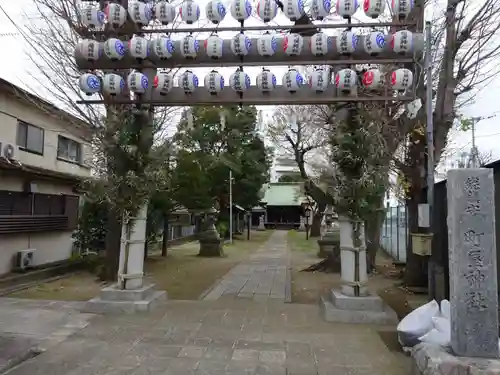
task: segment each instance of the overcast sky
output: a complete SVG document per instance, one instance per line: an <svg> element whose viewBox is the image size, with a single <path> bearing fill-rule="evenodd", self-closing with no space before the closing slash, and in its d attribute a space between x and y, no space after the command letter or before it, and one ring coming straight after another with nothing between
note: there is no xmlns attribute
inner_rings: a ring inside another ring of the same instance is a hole
<svg viewBox="0 0 500 375"><path fill-rule="evenodd" d="M0 61L0 77L26 88L26 87L50 100L37 83L28 73L29 72L40 80L43 79L42 74L38 73L26 56L26 44L21 36L17 34L16 28L0 10L0 39L3 55ZM489 85L475 96L473 102L462 110L465 116L488 116L498 114L498 117L482 121L477 124L477 144L481 152L487 152L491 151L495 159L500 159L500 125L500 95L500 76L497 76ZM7 0L0 0L0 5L18 25L22 26L30 22L40 22L30 0L18 0L14 2ZM454 136L450 143L450 154L458 154L463 151L469 151L471 144L471 132L466 132ZM285 26L292 23L280 13L272 23ZM273 67L272 70L276 75L280 84L281 78L286 71L288 67ZM228 14L220 26L238 26L239 24ZM204 9L208 0L198 1L201 8L202 18L199 25L204 25L208 22L204 17ZM260 68L245 68L252 79L253 85ZM195 72L202 82L204 77L212 68L207 69L196 69ZM258 25L262 22L255 15L246 22L247 25ZM227 79L234 70L229 68L220 68L220 72ZM356 13L356 19L368 21L361 10ZM273 112L271 107L263 107L265 116ZM219 33L224 38L230 38L234 33ZM336 16L332 16L330 21L335 22L341 20ZM258 36L260 32L246 34ZM229 14L229 1L224 1L227 6ZM199 36L203 38L210 34ZM335 33L331 30L326 33ZM24 14L28 14L28 20ZM254 4L254 15L256 6Z"/></svg>

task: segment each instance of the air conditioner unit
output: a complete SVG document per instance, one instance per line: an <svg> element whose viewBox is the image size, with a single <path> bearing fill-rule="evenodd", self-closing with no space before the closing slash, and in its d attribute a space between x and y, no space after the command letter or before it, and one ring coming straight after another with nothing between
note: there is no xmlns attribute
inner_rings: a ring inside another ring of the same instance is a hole
<svg viewBox="0 0 500 375"><path fill-rule="evenodd" d="M15 159L15 156L17 152L18 147L14 145L9 143L5 143L7 144L3 144L1 150L1 156L2 156L8 160L12 160Z"/></svg>
<svg viewBox="0 0 500 375"><path fill-rule="evenodd" d="M34 263L34 249L28 249L26 250L22 250L17 252L15 262L15 268L18 270L25 270L30 268L33 267Z"/></svg>

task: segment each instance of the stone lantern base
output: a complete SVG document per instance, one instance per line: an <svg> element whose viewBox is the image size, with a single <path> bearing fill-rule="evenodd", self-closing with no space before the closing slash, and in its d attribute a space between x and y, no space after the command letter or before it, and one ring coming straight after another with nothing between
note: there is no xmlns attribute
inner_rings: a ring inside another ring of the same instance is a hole
<svg viewBox="0 0 500 375"><path fill-rule="evenodd" d="M331 255L333 262L340 268L341 261L340 258L340 245L337 239L329 237L324 237L317 241L319 248L318 257L324 259Z"/></svg>
<svg viewBox="0 0 500 375"><path fill-rule="evenodd" d="M206 257L220 257L224 255L223 246L225 240L218 238L200 238L199 241L200 245L199 256Z"/></svg>

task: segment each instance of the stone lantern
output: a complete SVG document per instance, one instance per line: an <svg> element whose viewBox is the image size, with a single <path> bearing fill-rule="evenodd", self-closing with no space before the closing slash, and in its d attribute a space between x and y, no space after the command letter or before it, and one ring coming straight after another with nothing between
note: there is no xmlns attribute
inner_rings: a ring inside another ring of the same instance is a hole
<svg viewBox="0 0 500 375"><path fill-rule="evenodd" d="M205 230L202 234L199 239L200 247L199 255L202 256L211 257L220 256L224 255L223 250L223 239L221 239L219 234L215 226L218 211L213 207L205 212Z"/></svg>
<svg viewBox="0 0 500 375"><path fill-rule="evenodd" d="M340 267L340 257L339 236L339 232L338 228L334 228L333 223L335 218L335 214L332 206L327 206L324 212L324 218L326 227L322 238L317 241L320 249L318 253L318 257L322 258L326 258L331 255L333 261Z"/></svg>

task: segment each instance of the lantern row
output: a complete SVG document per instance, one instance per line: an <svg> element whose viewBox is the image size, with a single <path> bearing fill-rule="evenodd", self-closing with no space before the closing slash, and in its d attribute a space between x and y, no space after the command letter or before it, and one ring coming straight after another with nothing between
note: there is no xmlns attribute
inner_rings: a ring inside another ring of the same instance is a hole
<svg viewBox="0 0 500 375"><path fill-rule="evenodd" d="M159 1L154 4L149 2L131 2L127 9L116 3L109 3L102 12L98 7L92 6L84 9L80 14L80 19L83 25L94 28L99 28L108 23L115 29L123 26L128 18L139 26L146 26L155 19L164 25L173 24L176 20L178 14L182 22L193 24L200 19L201 11L200 6L192 0L184 0L178 10L173 5L166 1ZM217 24L224 20L227 14L227 10L222 0L211 0L206 4L205 13L206 17L210 22ZM258 0L255 11L257 16L264 22L271 22L278 14L278 6L275 0ZM283 13L290 21L294 22L306 14L304 0L283 0ZM231 16L238 21L245 21L252 15L253 9L250 0L233 0L230 5ZM312 0L309 15L315 20L322 20L333 12L331 0ZM351 18L360 7L359 0L337 0L335 4L335 10L338 15L344 18ZM376 18L385 12L385 0L364 0L362 10L370 18ZM400 19L406 18L414 6L414 0L392 0L391 9L393 14Z"/></svg>
<svg viewBox="0 0 500 375"><path fill-rule="evenodd" d="M335 60L348 56L354 59L372 59L375 63L378 58L395 59L421 52L423 48L423 35L413 33L407 30L402 30L390 35L375 31L361 36L351 31L344 31L333 37L321 32L315 34L311 37L304 37L294 33L282 36L267 33L258 38L252 38L240 33L227 41L214 34L201 41L190 35L186 35L182 39L174 41L167 37L160 37L149 41L142 37L136 36L125 43L115 38L111 38L101 43L95 40L87 39L80 41L75 48L75 58L79 69L122 69L139 66L144 59L154 62L157 67L194 66L241 65L242 59L247 66L252 60L259 65L269 65L270 60L275 65L299 65L303 61L316 61Z"/></svg>
<svg viewBox="0 0 500 375"><path fill-rule="evenodd" d="M387 75L378 69L371 69L358 76L357 72L351 69L342 69L333 76L329 70L318 69L313 72L305 79L297 70L292 68L282 77L282 87L287 91L292 94L307 86L313 91L319 93L326 91L333 85L343 93L349 93L360 86L368 90L379 90L388 84L392 91L403 92L412 87L413 81L413 72L404 68L398 69ZM153 92L161 96L169 94L174 88L174 77L167 73L159 73L155 76L154 81L150 82L145 74L136 71L129 74L125 80L121 75L114 73L105 74L102 78L94 74L88 73L82 75L79 80L80 89L87 95L102 93L113 96L125 93L129 90L133 93L139 95L145 94L151 86ZM225 79L219 72L213 71L204 77L204 89L212 95L219 95L225 88ZM248 74L238 68L229 78L229 85L235 92L243 94L251 87L251 80ZM273 92L277 87L277 80L276 75L267 69L263 69L256 78L256 86L261 92L268 93ZM178 86L184 93L189 95L199 89L199 78L192 71L188 70L178 76Z"/></svg>

